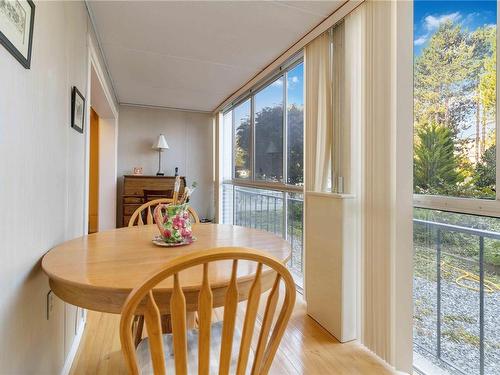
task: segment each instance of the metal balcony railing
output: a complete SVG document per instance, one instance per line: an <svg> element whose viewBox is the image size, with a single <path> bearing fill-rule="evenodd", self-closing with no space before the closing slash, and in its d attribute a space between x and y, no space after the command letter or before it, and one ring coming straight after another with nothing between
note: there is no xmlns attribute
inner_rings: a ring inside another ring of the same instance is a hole
<svg viewBox="0 0 500 375"><path fill-rule="evenodd" d="M414 275L414 299L416 312L414 319L414 343L420 353L435 366L443 368L452 373L485 375L500 373L500 313L499 267L485 262L485 250L497 245L500 250L500 233L486 230L448 224L426 220L414 219L415 260L416 268L420 267L420 272L416 269ZM292 255L289 266L296 279L298 285L302 286L303 270L303 194L242 186L227 185L224 191L228 221L238 225L269 231L286 238L291 243ZM465 241L471 253L465 256L460 248ZM423 318L418 316L418 309L422 312Z"/></svg>
<svg viewBox="0 0 500 375"><path fill-rule="evenodd" d="M267 190L238 186L233 186L232 195L232 218L234 224L268 231L281 236L289 241L292 249L292 254L289 265L298 285L302 287L303 273L303 198L302 193L296 193L284 191Z"/></svg>
<svg viewBox="0 0 500 375"><path fill-rule="evenodd" d="M498 295L500 288L497 282L497 268L485 263L485 241L492 248L497 248L495 242L500 240L500 233L484 230L424 220L414 219L415 260L414 287L415 312L414 321L414 344L424 351L432 362L455 373L468 374L488 374L496 373L500 354L500 338L498 334L497 317L500 310ZM485 321L485 294L491 299L487 317L491 319L488 340L486 340ZM456 246L464 246L465 242L473 254L469 256L461 256ZM430 317L435 320L435 332L427 330ZM426 296L436 301L422 303ZM486 367L486 348L490 350ZM489 275L485 274L488 265ZM444 304L447 311L443 312Z"/></svg>

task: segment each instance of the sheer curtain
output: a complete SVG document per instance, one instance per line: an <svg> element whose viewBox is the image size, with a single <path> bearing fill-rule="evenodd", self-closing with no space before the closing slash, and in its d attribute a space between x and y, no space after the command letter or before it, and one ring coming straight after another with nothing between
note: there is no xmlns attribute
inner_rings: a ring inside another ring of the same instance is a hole
<svg viewBox="0 0 500 375"><path fill-rule="evenodd" d="M333 137L332 118L331 60L330 37L328 33L324 33L305 47L305 91L306 95L305 104L306 141L305 148L306 162L305 179L306 191L314 191L318 192L327 191L331 168L332 141Z"/></svg>

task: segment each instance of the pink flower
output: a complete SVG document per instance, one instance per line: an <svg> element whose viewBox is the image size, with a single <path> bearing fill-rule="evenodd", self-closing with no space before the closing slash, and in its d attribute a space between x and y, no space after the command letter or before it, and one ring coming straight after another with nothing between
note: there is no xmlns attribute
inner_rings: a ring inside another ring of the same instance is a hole
<svg viewBox="0 0 500 375"><path fill-rule="evenodd" d="M172 222L175 229L179 229L179 228L183 227L184 221L184 219L177 215L177 216L174 217Z"/></svg>
<svg viewBox="0 0 500 375"><path fill-rule="evenodd" d="M166 238L170 238L171 236L171 232L169 230L165 229L164 228L162 235L163 233L163 237Z"/></svg>
<svg viewBox="0 0 500 375"><path fill-rule="evenodd" d="M192 237L192 233L191 231L186 229L182 229L181 232L182 237L185 238L190 238Z"/></svg>

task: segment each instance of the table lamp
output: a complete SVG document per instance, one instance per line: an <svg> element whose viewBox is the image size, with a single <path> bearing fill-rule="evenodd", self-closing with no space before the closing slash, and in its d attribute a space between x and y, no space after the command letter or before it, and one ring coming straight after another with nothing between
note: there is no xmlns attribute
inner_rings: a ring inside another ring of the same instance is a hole
<svg viewBox="0 0 500 375"><path fill-rule="evenodd" d="M169 149L165 136L161 133L158 137L157 141L152 145L152 149L154 149L158 151L159 159L159 164L158 171L156 175L159 176L163 176L164 174L161 170L161 155L164 149Z"/></svg>

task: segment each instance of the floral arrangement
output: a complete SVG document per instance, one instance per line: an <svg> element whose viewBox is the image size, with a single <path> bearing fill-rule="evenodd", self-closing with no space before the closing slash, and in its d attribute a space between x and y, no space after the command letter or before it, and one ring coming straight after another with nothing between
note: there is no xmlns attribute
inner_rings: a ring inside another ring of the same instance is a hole
<svg viewBox="0 0 500 375"><path fill-rule="evenodd" d="M179 205L167 204L159 204L154 211L154 218L159 230L161 236L164 241L169 243L190 242L193 240L191 223L188 210L189 206L187 202Z"/></svg>
<svg viewBox="0 0 500 375"><path fill-rule="evenodd" d="M168 243L191 243L193 240L191 223L189 213L189 206L188 202L191 195L196 187L196 181L191 188L186 187L181 198L179 200L180 178L177 176L175 183L173 201L171 204L160 204L155 208L153 216L163 240Z"/></svg>

